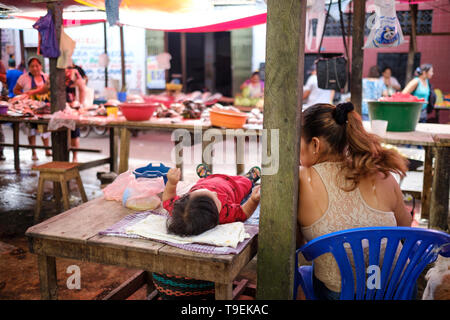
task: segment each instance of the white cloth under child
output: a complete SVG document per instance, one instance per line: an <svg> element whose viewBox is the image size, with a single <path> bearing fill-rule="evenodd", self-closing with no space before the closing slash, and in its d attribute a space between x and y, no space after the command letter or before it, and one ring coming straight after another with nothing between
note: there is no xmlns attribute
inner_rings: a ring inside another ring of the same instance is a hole
<svg viewBox="0 0 450 320"><path fill-rule="evenodd" d="M250 235L245 230L243 222L237 222L218 225L214 228L207 231L199 235L183 237L167 233L167 229L166 225L167 217L165 216L152 214L143 220L127 228L125 233L138 235L147 238L157 240L170 242L178 244L182 244L199 243L213 245L223 247L231 247L236 248L239 243L250 237Z"/></svg>

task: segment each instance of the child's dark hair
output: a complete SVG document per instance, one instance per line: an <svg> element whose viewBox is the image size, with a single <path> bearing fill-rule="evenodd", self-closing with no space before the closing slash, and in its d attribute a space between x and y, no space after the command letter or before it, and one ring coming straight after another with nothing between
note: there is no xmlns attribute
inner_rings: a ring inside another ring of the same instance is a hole
<svg viewBox="0 0 450 320"><path fill-rule="evenodd" d="M175 234L181 236L186 236L197 235L202 233L217 226L219 222L219 214L218 209L213 199L205 195L192 196L192 195L188 193L176 201L175 200L171 218L167 220L167 229L169 233Z"/></svg>
<svg viewBox="0 0 450 320"><path fill-rule="evenodd" d="M396 151L392 149L386 149L381 146L379 137L366 131L363 126L360 115L354 110L354 106L348 102L336 106L329 104L316 104L306 109L302 114L302 136L306 143L310 143L313 137L321 137L328 143L329 147L328 154L339 155L341 156L347 170L345 175L347 180L352 182L351 186L348 191L355 189L358 185L361 179L377 172L381 172L386 176L390 171L404 177L407 170L407 160Z"/></svg>

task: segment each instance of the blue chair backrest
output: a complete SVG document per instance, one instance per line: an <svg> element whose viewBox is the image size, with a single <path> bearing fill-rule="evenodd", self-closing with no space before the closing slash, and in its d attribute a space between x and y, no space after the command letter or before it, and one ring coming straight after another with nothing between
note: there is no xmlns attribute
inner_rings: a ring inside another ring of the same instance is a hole
<svg viewBox="0 0 450 320"><path fill-rule="evenodd" d="M406 227L369 227L367 228L357 228L336 232L319 237L312 240L297 250L295 265L298 269L298 255L300 251L309 262L326 253L331 253L337 262L341 275L341 300L409 300L416 281L420 274L429 263L434 262L439 254L450 257L450 235L436 230ZM378 266L380 284L375 288L366 284L372 275L371 273L366 280L366 272L375 273ZM353 269L346 251L345 242L350 245L355 265L356 285L355 287ZM365 238L368 242L369 254L368 262L364 258L364 249L362 243ZM380 247L385 245L384 259L380 266ZM402 248L394 265L398 243L402 243ZM367 264L372 267L368 269Z"/></svg>
<svg viewBox="0 0 450 320"><path fill-rule="evenodd" d="M163 177L164 182L166 185L167 181L167 173L171 167L167 167L163 164L161 162L159 166L155 166L151 163L147 165L147 166L135 169L133 172L136 178L140 178L143 177L148 178L152 178Z"/></svg>

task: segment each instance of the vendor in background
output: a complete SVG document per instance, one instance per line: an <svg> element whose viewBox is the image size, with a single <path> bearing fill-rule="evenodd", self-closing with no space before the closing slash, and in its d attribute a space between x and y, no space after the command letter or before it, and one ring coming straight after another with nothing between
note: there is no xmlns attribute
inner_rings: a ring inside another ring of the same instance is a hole
<svg viewBox="0 0 450 320"><path fill-rule="evenodd" d="M86 86L88 82L88 78L86 74L86 73L82 67L77 65L74 63L72 63L72 68L76 69L78 71L85 83Z"/></svg>
<svg viewBox="0 0 450 320"><path fill-rule="evenodd" d="M49 90L50 84L48 75L42 72L42 65L40 61L37 57L31 57L28 61L28 72L24 72L18 79L13 91L14 95L19 95L23 94L28 96L31 99L42 101L49 101ZM31 124L27 129L28 140L30 145L35 146L36 144L36 134L37 124ZM48 147L51 134L50 132L43 132L41 136L44 146ZM34 161L38 160L36 150L32 147L32 160ZM50 150L46 148L45 153L47 157L52 155Z"/></svg>
<svg viewBox="0 0 450 320"><path fill-rule="evenodd" d="M310 75L307 80L303 88L303 110L315 104L320 103L326 103L330 104L333 102L335 91L331 90L322 89L318 87L316 64L314 63L309 70Z"/></svg>
<svg viewBox="0 0 450 320"><path fill-rule="evenodd" d="M252 73L251 77L244 82L240 87L243 96L248 96L251 98L263 98L264 96L264 82L260 79L260 75L258 71L256 71ZM246 91L248 91L248 95L247 93Z"/></svg>
<svg viewBox="0 0 450 320"><path fill-rule="evenodd" d="M390 96L396 92L401 90L401 87L399 83L396 78L392 76L392 69L389 67L384 67L382 71L382 76L378 79L383 83L385 87L383 89L383 96Z"/></svg>
<svg viewBox="0 0 450 320"><path fill-rule="evenodd" d="M86 86L85 81L79 72L77 68L72 66L65 69L66 100L70 107L77 109L81 107L85 97L85 92ZM71 147L76 148L80 148L80 130L81 129L77 128L71 132ZM77 156L77 152L73 150L73 162L78 162ZM77 90L78 92L78 101L77 98Z"/></svg>
<svg viewBox="0 0 450 320"><path fill-rule="evenodd" d="M423 64L415 70L415 78L410 81L403 90L402 93L409 93L419 98L424 98L425 102L422 107L419 122L426 122L427 118L427 107L429 100L431 92L431 86L429 81L433 75L433 68L431 64Z"/></svg>

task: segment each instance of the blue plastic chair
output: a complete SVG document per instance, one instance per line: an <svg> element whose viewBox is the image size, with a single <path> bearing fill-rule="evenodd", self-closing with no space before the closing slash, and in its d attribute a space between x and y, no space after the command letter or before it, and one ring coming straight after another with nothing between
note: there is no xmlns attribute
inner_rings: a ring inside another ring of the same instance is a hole
<svg viewBox="0 0 450 320"><path fill-rule="evenodd" d="M294 298L296 300L298 285L301 285L307 299L316 300L313 288L313 271L314 263L310 266L298 266L298 256L301 252L307 261L311 261L323 254L332 253L339 267L341 278L341 300L407 300L411 299L416 281L420 274L428 264L434 262L439 254L450 258L450 234L434 230L408 227L369 227L351 229L332 233L316 238L304 245L296 251L295 260L294 289ZM378 289L366 285L367 263L364 259L362 239L367 239L369 250L368 266L378 266L380 271L380 281ZM349 244L355 261L356 287L355 293L354 273L344 246L345 242ZM380 267L380 248L382 239L387 239L385 245L384 261ZM398 245L401 240L402 248L395 265L393 263Z"/></svg>

